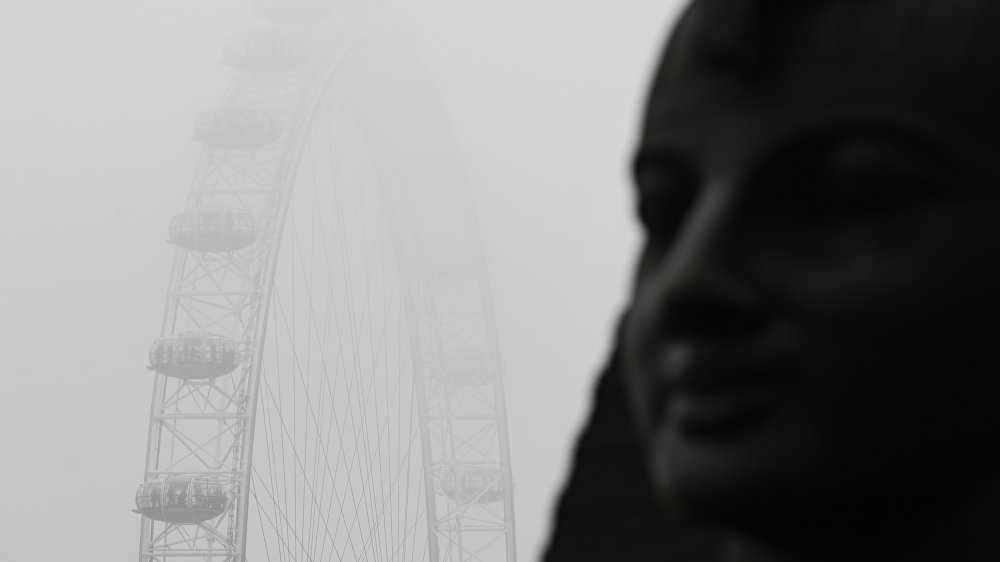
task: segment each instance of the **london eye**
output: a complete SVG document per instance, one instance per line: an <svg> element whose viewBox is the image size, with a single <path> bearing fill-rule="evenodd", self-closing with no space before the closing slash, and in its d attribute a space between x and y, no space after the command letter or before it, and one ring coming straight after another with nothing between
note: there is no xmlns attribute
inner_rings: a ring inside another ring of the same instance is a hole
<svg viewBox="0 0 1000 562"><path fill-rule="evenodd" d="M500 358L489 286L471 195L445 109L419 61L371 16L339 17L322 2L268 2L259 8L263 26L229 38L221 59L237 72L219 104L194 117L194 137L203 146L186 202L164 228L175 250L160 334L151 343L147 367L153 382L145 472L134 501L141 518L140 561L204 560L208 562L364 560L450 562L515 560L513 489Z"/></svg>

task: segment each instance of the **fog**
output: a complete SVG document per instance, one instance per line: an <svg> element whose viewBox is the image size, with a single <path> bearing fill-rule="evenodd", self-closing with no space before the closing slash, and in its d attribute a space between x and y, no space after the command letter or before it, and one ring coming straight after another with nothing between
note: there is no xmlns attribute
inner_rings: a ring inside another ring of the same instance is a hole
<svg viewBox="0 0 1000 562"><path fill-rule="evenodd" d="M174 249L166 243L170 217L183 208L202 146L191 138L195 115L218 104L237 71L219 62L226 37L264 25L244 3L233 0L154 2L53 0L4 6L0 61L6 73L0 109L0 167L5 203L1 205L0 354L7 370L0 398L0 438L5 488L0 506L0 550L8 560L125 560L137 558L140 516L133 513L135 489L143 480L153 374L147 370L149 345L159 334ZM505 387L519 559L534 560L540 554L577 430L586 413L593 378L605 354L613 322L626 297L637 235L631 216L627 166L649 71L679 2L570 0L487 2L448 0L402 0L391 9L390 28L422 62L450 117L476 212L489 275Z"/></svg>

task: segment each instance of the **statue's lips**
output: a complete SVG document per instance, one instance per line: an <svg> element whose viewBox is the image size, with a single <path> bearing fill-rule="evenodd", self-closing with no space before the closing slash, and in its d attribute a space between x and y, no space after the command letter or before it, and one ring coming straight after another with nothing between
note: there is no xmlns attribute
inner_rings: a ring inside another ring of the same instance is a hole
<svg viewBox="0 0 1000 562"><path fill-rule="evenodd" d="M788 395L788 386L776 383L756 383L751 385L729 388L706 393L680 390L673 395L668 406L668 424L673 425L685 436L724 436L736 434L748 430L780 410L782 405L786 403Z"/></svg>
<svg viewBox="0 0 1000 562"><path fill-rule="evenodd" d="M794 379L794 372L787 362L772 358L757 357L729 360L691 353L685 361L673 361L673 367L663 372L656 398L655 413L660 423L679 430L682 434L693 436L727 435L746 430L776 412L787 402Z"/></svg>

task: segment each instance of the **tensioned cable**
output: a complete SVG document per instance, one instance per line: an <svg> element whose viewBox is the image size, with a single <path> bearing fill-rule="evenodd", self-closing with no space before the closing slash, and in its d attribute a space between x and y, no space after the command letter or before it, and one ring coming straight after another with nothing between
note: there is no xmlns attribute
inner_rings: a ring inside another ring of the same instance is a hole
<svg viewBox="0 0 1000 562"><path fill-rule="evenodd" d="M369 467L373 466L373 463L369 461L369 462L367 463ZM380 533L381 536L386 537L387 535L387 534L383 532L384 533ZM368 402L368 399L363 399L363 404ZM385 425L385 422L383 420L382 424L384 428ZM373 478L369 477L369 481L372 481L372 479ZM373 357L373 361L375 359L374 355ZM381 431L380 430L379 435L381 434ZM387 400L389 399L387 395ZM381 444L378 446L381 447ZM384 484L382 487L383 487L384 490ZM376 519L376 523L377 525L377 521ZM382 323L385 324L385 322ZM360 372L360 370L357 371ZM378 442L381 443L381 441ZM328 126L328 121L327 124ZM363 407L362 409L364 409ZM376 417L378 417L377 415ZM339 210L339 207L338 208ZM370 307L369 308L370 310ZM356 387L357 389L357 386Z"/></svg>
<svg viewBox="0 0 1000 562"><path fill-rule="evenodd" d="M284 324L287 326L288 322L286 317ZM297 370L301 371L301 366L298 366ZM280 307L280 295L278 298L279 305ZM298 361L299 360L296 356L296 360ZM294 339L294 336L293 337ZM294 353L294 350L293 351ZM280 416L280 413L279 414Z"/></svg>
<svg viewBox="0 0 1000 562"><path fill-rule="evenodd" d="M409 402L401 399L404 362L398 361L395 368L395 385L389 383L391 372L388 361L380 362L381 358L389 356L387 333L390 317L389 292L383 287L381 298L382 303L381 318L382 328L377 338L372 313L373 269L366 253L362 252L365 279L363 295L365 307L359 311L353 297L355 293L354 281L349 275L345 275L343 292L347 295L344 313L338 313L337 299L333 298L334 288L330 283L325 292L326 300L331 303L321 309L315 308L315 288L317 259L317 204L312 210L307 247L302 242L294 215L289 218L286 228L290 227L295 250L289 258L303 273L303 292L298 291L299 285L293 280L289 289L292 300L291 307L287 308L276 285L274 305L282 318L281 324L288 335L293 363L292 369L293 375L290 389L292 409L290 423L285 418L282 409L286 402L285 390L278 376L276 397L274 390L264 381L265 392L269 395L271 402L267 409L274 409L273 413L265 417L269 463L275 469L279 468L275 454L274 440L279 438L282 452L281 473L282 489L276 493L281 501L272 501L272 508L286 514L290 506L295 524L286 521L287 532L292 533L301 544L295 547L317 559L321 559L329 543L337 551L337 537L346 538L353 546L354 527L362 523L362 514L368 526L367 536L361 548L362 557L378 540L379 546L372 551L379 558L391 557L406 547L407 541L412 551L419 542L411 539L413 530L417 527L426 510L418 511L412 525L407 524L407 519L410 515L411 486L414 476L412 468L414 441L420 436L414 427L415 422L414 409L415 393L411 392ZM323 216L319 216L319 238L324 250L320 254L328 271L333 270L330 260L338 246L341 266L346 268L352 263L356 237L360 237L361 248L370 248L364 229L357 229L356 224L366 224L363 203L359 202L353 218L355 227L349 236L345 230L346 221L336 221L337 226L333 231L343 235L341 240L349 240L326 251L327 237L322 223ZM329 351L333 342L329 341L331 320L342 329L345 324L351 326L349 338L339 337L339 363L346 368L332 370L334 377L345 376L346 384L342 387L331 381L331 371L327 365ZM322 510L314 504L326 502L328 497L330 502L336 501L341 507L341 519L345 519L343 507L353 507L353 518L347 520L345 534L331 533L328 522L323 521ZM336 434L342 443L349 428L355 444L350 461L343 455L345 447L338 447L337 458L330 462L329 442ZM353 505L345 505L340 496L337 476L342 468L346 471L347 485L344 490L354 499ZM305 341L297 337L300 324L298 312L302 302L306 303L308 321L305 327ZM318 382L312 374L314 354L313 337L317 337L319 360L322 365ZM337 388L343 388L346 395L346 413L341 416L337 414ZM301 443L311 444L322 454L313 454L310 460L308 449L300 453L294 451ZM402 531L402 538L398 538L391 528L385 531L386 519L398 521L394 526ZM392 419L394 401L397 432L394 444L389 428ZM299 504L298 491L302 488L308 489L312 499L305 499ZM355 492L352 474L360 475L361 491ZM308 527L303 542L293 527L298 528L303 525ZM369 406L374 406L375 426L368 422ZM391 444L395 445L397 463L392 463L390 449L385 448ZM402 426L405 422L411 425L407 439L403 439ZM326 530L321 542L315 539L320 533L318 526L322 523ZM393 475L387 486L387 473L382 469L384 465ZM327 495L325 489L329 482L335 493ZM322 543L319 549L321 558L315 557L317 541ZM286 447L293 447L293 458L289 459ZM349 355L344 353L345 338L347 346L353 353ZM385 261L379 264L384 280ZM279 375L282 361L278 360L275 367ZM270 478L272 487L278 476L271 474ZM328 419L324 417L328 402L330 414ZM404 401L409 406L407 414L404 418ZM291 507L287 502L289 493L293 496ZM367 335L367 348L363 347L362 340ZM343 208L337 204L335 213L339 214ZM291 471L285 462L289 460L293 461ZM364 384L363 375L369 376L368 384ZM338 432L327 431L333 426L337 426ZM381 373L382 379L380 383L375 373ZM394 518L385 517L390 512L394 514ZM397 542L394 546L389 544L390 539ZM424 497L419 494L415 497L419 501ZM315 189L316 175L314 171L313 178ZM401 480L405 482L405 487L398 484ZM400 355L404 355L399 341ZM269 485L261 479L261 486ZM401 477L405 467L406 478ZM369 354L362 353L362 349L367 349ZM417 473L417 481L423 481ZM402 502L403 510L397 509ZM326 441L319 438L325 434ZM322 314L316 314L317 310L322 310ZM389 508L394 505L398 507L393 510ZM405 312L399 310L400 317ZM318 385L319 391L313 395ZM397 470L390 469L395 464ZM382 399L385 407L381 409ZM299 348L304 343L304 349ZM279 508L279 503L285 507Z"/></svg>

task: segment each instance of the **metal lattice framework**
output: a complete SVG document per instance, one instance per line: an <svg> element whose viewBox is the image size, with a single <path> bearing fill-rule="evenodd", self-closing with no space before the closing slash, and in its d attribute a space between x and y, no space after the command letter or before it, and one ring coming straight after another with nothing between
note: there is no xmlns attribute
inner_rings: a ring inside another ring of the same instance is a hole
<svg viewBox="0 0 1000 562"><path fill-rule="evenodd" d="M418 63L375 26L357 22L272 27L242 36L226 47L226 59L240 69L219 107L197 117L196 136L205 144L184 211L170 225L176 246L161 334L149 356L154 378L145 477L136 501L142 515L141 561L346 560L515 561L512 483L500 363L489 290L473 209L445 113Z"/></svg>

